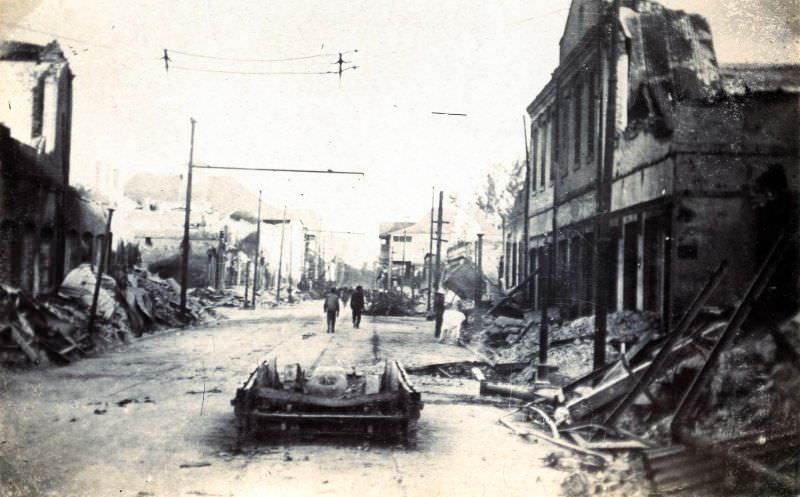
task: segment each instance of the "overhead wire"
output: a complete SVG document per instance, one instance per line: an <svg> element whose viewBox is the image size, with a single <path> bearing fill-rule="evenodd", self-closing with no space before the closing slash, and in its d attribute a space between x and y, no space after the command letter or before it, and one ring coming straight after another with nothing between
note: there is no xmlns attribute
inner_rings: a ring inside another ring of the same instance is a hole
<svg viewBox="0 0 800 497"><path fill-rule="evenodd" d="M339 71L255 71L243 71L219 69L211 69L194 67L190 67L170 64L169 68L185 71L212 73L232 74L243 75L316 75L339 74ZM342 69L342 72L349 70L353 70L358 68L358 66L351 66Z"/></svg>
<svg viewBox="0 0 800 497"><path fill-rule="evenodd" d="M168 51L173 53L191 57L236 62L261 63L284 62L298 61L324 57L334 57L341 54L342 55L354 53L358 53L357 49L340 52L316 54L303 56L270 59L250 58L242 58L218 56L188 52L167 48Z"/></svg>

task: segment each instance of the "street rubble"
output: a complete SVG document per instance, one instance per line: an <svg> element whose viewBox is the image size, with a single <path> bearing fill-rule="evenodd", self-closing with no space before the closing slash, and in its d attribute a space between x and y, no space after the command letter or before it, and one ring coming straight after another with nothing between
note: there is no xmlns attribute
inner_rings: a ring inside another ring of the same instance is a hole
<svg viewBox="0 0 800 497"><path fill-rule="evenodd" d="M560 322L549 320L548 364L538 364L541 314L525 311L522 318L505 316L502 309L495 314L475 312L461 335L461 344L477 356L474 362L432 364L408 369L409 374L430 375L448 382L457 377L477 381L481 398L499 397L517 406L497 421L513 433L529 441L548 443L555 447L544 464L568 472L561 489L565 496L601 495L645 496L654 494L700 495L748 495L752 494L791 495L798 490L792 479L798 466L797 449L800 444L800 397L800 315L766 319L763 312L749 319L748 295L733 310L696 306L665 334L655 313L627 311L608 314L606 365L593 371L594 316Z"/></svg>
<svg viewBox="0 0 800 497"><path fill-rule="evenodd" d="M400 293L393 291L387 292L375 292L372 296L371 301L364 311L364 315L387 316L411 316L419 314L418 308L422 302L421 300L412 298Z"/></svg>
<svg viewBox="0 0 800 497"><path fill-rule="evenodd" d="M241 305L241 299L228 291L218 293L212 290L199 288L189 291L187 297L187 314L180 309L180 287L174 279L164 280L144 270L134 270L117 279L103 274L98 294L96 317L93 334L88 331L89 316L96 284L95 275L90 264L83 264L70 271L55 291L35 297L19 289L0 285L0 364L8 366L29 366L49 363L65 364L143 335L161 330L197 324L222 318L213 307Z"/></svg>

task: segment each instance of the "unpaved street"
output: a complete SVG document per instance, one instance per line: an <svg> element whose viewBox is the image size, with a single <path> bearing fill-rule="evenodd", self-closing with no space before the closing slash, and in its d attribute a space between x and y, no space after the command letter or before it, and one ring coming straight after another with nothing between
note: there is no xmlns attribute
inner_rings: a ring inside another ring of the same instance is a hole
<svg viewBox="0 0 800 497"><path fill-rule="evenodd" d="M367 318L359 330L352 329L345 314L339 321L337 335L324 334L320 302L307 302L298 306L263 312L261 321L230 320L217 326L158 334L108 353L67 366L27 371L3 372L0 453L6 492L15 491L20 495L153 496L379 495L385 496L514 495L555 495L565 474L545 467L542 460L553 448L519 439L495 421L506 411L490 404L467 402L477 391L477 383L466 380L411 376L425 404L419 423L418 444L415 449L393 444L380 445L352 439L308 440L251 440L237 451L233 410L229 402L237 388L259 362L275 355L283 362L334 364L371 368L390 356L407 365L474 359L466 349L433 341L430 323L420 318Z"/></svg>

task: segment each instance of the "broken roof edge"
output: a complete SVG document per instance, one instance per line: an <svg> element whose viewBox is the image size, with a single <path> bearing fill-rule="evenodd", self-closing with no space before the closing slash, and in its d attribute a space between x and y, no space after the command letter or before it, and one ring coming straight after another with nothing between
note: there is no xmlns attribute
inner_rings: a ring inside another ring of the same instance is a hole
<svg viewBox="0 0 800 497"><path fill-rule="evenodd" d="M800 64L796 63L725 63L718 65L725 93L729 95L739 95L758 92L772 92L783 91L789 93L800 93Z"/></svg>
<svg viewBox="0 0 800 497"><path fill-rule="evenodd" d="M0 41L0 61L6 61L51 62L68 62L58 42L55 39L46 45L40 45L32 43L13 40Z"/></svg>

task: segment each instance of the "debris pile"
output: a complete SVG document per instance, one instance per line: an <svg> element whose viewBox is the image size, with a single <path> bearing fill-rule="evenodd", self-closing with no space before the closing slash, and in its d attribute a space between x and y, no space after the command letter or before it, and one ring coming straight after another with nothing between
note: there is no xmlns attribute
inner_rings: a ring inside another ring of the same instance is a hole
<svg viewBox="0 0 800 497"><path fill-rule="evenodd" d="M22 290L0 285L0 364L13 365L36 365L50 361L59 364L68 363L116 343L129 341L131 337L166 328L178 327L219 318L211 307L234 299L231 295L212 298L200 292L197 296L190 295L187 301L188 313L181 312L179 301L180 288L174 280L161 280L144 271L126 274L118 281L106 275L102 277L98 294L94 330L90 332L88 325L97 280L89 264L82 264L70 272L56 291L34 298Z"/></svg>
<svg viewBox="0 0 800 497"><path fill-rule="evenodd" d="M410 316L418 314L416 310L418 302L403 294L394 291L375 293L369 306L365 309L364 314L368 315L385 316Z"/></svg>
<svg viewBox="0 0 800 497"><path fill-rule="evenodd" d="M240 308L246 303L243 297L230 290L217 291L212 288L195 288L188 291L188 295L196 299L201 308L205 309L219 307L229 307Z"/></svg>
<svg viewBox="0 0 800 497"><path fill-rule="evenodd" d="M538 363L540 315L531 311L507 312L500 307L511 300L504 297L483 317L476 316L462 343L481 359L480 367L437 365L426 373L443 376L470 376L479 382L481 395L517 400L519 407L497 421L524 439L553 444L560 455L550 455L551 464L572 471L562 490L572 496L606 494L639 496L648 494L713 495L798 495L800 484L795 476L800 460L800 395L800 315L797 309L779 315L770 299L760 299L776 269L778 258L770 256L740 299L726 308L706 307L707 300L726 275L728 264L723 261L669 330L663 330L654 314L625 312L608 315L606 363L593 370L594 324L592 316L568 322L548 321L549 347L546 363Z"/></svg>
<svg viewBox="0 0 800 497"><path fill-rule="evenodd" d="M533 362L538 355L541 318L538 313L526 313L526 317L522 319L503 316L493 318L487 315L482 318L482 322L471 324L472 331L469 342L477 346L480 351L497 362ZM594 320L593 315L562 323L548 323L549 345L548 363L558 367L560 375L570 379L586 373L591 369L592 361L594 333ZM612 360L618 358L621 350L635 344L643 337L658 330L659 322L657 315L653 313L629 311L623 311L608 315L608 336L607 357ZM529 371L522 376L531 376Z"/></svg>

